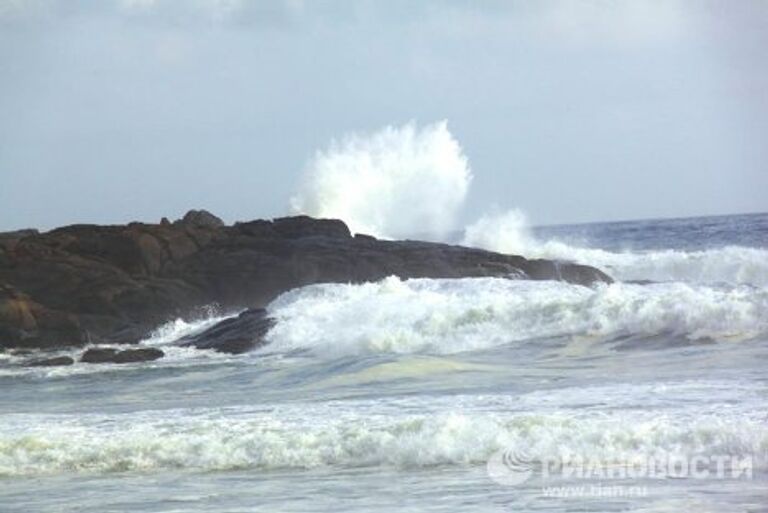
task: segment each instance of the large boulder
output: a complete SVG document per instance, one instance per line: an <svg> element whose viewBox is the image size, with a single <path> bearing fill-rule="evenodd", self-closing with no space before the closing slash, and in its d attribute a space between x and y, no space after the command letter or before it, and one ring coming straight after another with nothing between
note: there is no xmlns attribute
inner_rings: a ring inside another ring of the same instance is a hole
<svg viewBox="0 0 768 513"><path fill-rule="evenodd" d="M218 228L226 225L220 218L205 210L189 210L183 217L179 222L179 223L196 227Z"/></svg>

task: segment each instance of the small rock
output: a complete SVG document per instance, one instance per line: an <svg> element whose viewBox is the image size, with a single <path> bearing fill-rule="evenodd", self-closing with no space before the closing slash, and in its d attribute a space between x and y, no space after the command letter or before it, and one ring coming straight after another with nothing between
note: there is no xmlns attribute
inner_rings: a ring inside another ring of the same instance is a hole
<svg viewBox="0 0 768 513"><path fill-rule="evenodd" d="M138 349L131 349L118 352L114 357L114 363L128 363L146 361L152 361L163 357L165 353L161 350L156 348L142 348Z"/></svg>
<svg viewBox="0 0 768 513"><path fill-rule="evenodd" d="M92 348L85 351L82 355L80 359L81 362L90 363L104 363L113 362L118 350L110 348Z"/></svg>
<svg viewBox="0 0 768 513"><path fill-rule="evenodd" d="M164 352L156 348L147 348L129 349L120 351L112 348L90 348L81 357L81 361L87 363L117 363L117 364L156 360L164 356Z"/></svg>
<svg viewBox="0 0 768 513"><path fill-rule="evenodd" d="M58 357L54 357L45 359L37 360L28 363L28 366L35 367L60 366L65 366L74 364L73 358L66 356L62 356Z"/></svg>

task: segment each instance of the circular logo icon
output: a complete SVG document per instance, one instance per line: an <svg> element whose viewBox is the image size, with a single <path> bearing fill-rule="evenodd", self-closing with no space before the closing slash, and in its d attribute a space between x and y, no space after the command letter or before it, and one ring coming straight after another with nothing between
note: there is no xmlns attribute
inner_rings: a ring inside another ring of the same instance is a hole
<svg viewBox="0 0 768 513"><path fill-rule="evenodd" d="M498 484L506 486L513 486L521 484L527 480L531 475L533 471L534 465L532 458L528 455L519 451L506 450L502 449L492 454L487 463L487 471L490 478Z"/></svg>

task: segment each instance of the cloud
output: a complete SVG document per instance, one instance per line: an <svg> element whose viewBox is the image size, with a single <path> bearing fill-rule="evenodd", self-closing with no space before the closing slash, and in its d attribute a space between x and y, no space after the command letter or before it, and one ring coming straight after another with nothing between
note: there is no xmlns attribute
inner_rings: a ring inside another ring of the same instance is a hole
<svg viewBox="0 0 768 513"><path fill-rule="evenodd" d="M180 24L214 23L219 24L279 25L286 25L301 18L306 12L303 0L261 1L239 0L194 0L188 1L166 0L106 0L102 2L90 2L83 0L0 0L0 21L7 23L43 21L53 18L77 17L94 15L123 18L127 20L143 20L164 21Z"/></svg>
<svg viewBox="0 0 768 513"><path fill-rule="evenodd" d="M525 208L535 223L759 209L767 153L760 137L766 130L764 47L767 2L648 0L615 1L517 0L257 1L227 0L0 0L0 203L6 207L1 224L51 226L67 221L121 221L138 214L150 219L195 206L209 208L229 219L281 214L308 154L342 132L368 132L382 125L447 118L477 172L472 194L467 197L467 218L478 216L488 203ZM29 191L35 191L36 202L28 202Z"/></svg>
<svg viewBox="0 0 768 513"><path fill-rule="evenodd" d="M449 24L457 31L471 30L479 24L510 24L515 30L535 28L545 37L564 38L574 45L590 40L611 41L658 39L677 35L686 22L686 5L678 0L660 0L609 2L598 0L573 1L561 0L542 2L474 2L427 0L417 3L399 0L383 2L365 1L308 2L304 0L188 0L104 0L96 3L83 0L0 0L0 20L6 23L38 21L69 17L98 16L116 17L132 21L166 22L175 25L211 25L285 28L307 24L346 25L417 24L440 22Z"/></svg>
<svg viewBox="0 0 768 513"><path fill-rule="evenodd" d="M25 19L30 19L42 16L51 12L56 3L54 0L0 0L0 20L8 22L19 21Z"/></svg>

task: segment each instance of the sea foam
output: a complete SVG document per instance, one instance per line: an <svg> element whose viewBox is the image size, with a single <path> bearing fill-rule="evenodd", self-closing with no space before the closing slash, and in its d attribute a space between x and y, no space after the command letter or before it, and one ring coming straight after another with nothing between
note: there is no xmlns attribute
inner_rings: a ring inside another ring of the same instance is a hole
<svg viewBox="0 0 768 513"><path fill-rule="evenodd" d="M250 407L184 409L116 414L67 415L5 414L0 422L0 476L33 476L58 473L153 472L164 470L303 469L322 467L375 467L416 468L436 466L481 465L497 450L524 452L533 460L549 460L571 455L583 455L602 460L646 456L667 452L682 455L706 454L753 455L758 468L764 464L768 441L768 429L762 419L745 411L711 412L680 411L673 417L663 411L600 411L551 409L528 413L511 413L505 410L521 399L487 395L481 398L461 397L338 402ZM477 411L479 400L486 410L490 403L503 408L498 411Z"/></svg>
<svg viewBox="0 0 768 513"><path fill-rule="evenodd" d="M554 239L544 240L537 238L531 233L525 214L518 210L512 210L499 214L485 216L465 228L462 244L499 252L524 255L530 258L542 258L571 261L597 267L619 280L679 281L698 283L717 283L748 284L764 287L768 286L768 250L758 248L731 246L695 251L685 251L672 249L635 252L616 252L595 248L578 247Z"/></svg>
<svg viewBox="0 0 768 513"><path fill-rule="evenodd" d="M390 277L379 282L363 284L321 284L294 290L280 297L268 307L278 323L267 335L270 351L304 349L321 354L404 353L448 354L489 348L526 340L554 337L585 336L601 339L627 335L651 336L656 335L681 336L689 339L746 340L768 332L768 291L747 286L700 286L678 283L644 285L623 283L603 284L592 288L553 281L510 280L497 278L475 278L436 280L421 279L405 280Z"/></svg>

